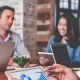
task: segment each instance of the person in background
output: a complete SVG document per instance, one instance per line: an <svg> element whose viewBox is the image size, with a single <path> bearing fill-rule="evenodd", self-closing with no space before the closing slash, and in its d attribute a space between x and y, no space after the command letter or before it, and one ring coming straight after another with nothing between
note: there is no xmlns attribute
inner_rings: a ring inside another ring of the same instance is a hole
<svg viewBox="0 0 80 80"><path fill-rule="evenodd" d="M58 23L56 27L56 29L54 35L51 36L49 40L47 45L46 52L52 53L50 46L52 44L58 44L56 43L61 44L66 44L66 45L69 55L70 58L72 63L80 63L80 43L78 39L78 34L79 36L78 31L76 24L77 26L76 21L76 20L72 14L73 13L67 11L59 17ZM40 64L45 65L49 62L51 61L51 59L44 57L40 57L39 60Z"/></svg>
<svg viewBox="0 0 80 80"><path fill-rule="evenodd" d="M23 41L22 41L20 37L17 33L10 31L10 29L13 23L14 19L15 12L14 8L12 8L8 6L4 6L0 7L0 42L7 42L12 41L10 42L15 42L15 44L12 55L9 61L8 65L18 66L18 64L17 63L13 61L13 56L18 56L18 57L22 56L26 56L27 58L31 58L30 55L29 51L28 50L25 46Z"/></svg>
<svg viewBox="0 0 80 80"><path fill-rule="evenodd" d="M59 80L80 80L80 79L72 69L62 65L58 64L54 64L51 66L46 67L45 71L46 70L54 70L54 73L50 72L46 72L46 74L49 78L50 76L50 80L56 80L54 79Z"/></svg>

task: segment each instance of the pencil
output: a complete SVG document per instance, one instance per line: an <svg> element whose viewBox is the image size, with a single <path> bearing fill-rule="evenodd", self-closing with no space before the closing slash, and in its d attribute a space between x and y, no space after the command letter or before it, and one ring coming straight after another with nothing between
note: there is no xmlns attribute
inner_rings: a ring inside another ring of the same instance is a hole
<svg viewBox="0 0 80 80"><path fill-rule="evenodd" d="M46 71L41 71L35 73L39 73L50 72L56 72L53 70L44 70Z"/></svg>

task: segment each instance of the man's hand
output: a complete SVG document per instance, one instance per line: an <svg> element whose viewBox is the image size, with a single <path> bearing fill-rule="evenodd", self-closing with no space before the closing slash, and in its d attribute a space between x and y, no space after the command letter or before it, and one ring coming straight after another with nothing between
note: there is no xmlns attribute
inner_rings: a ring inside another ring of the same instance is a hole
<svg viewBox="0 0 80 80"><path fill-rule="evenodd" d="M18 64L15 62L14 61L12 57L9 59L8 65L11 66L16 66L17 68Z"/></svg>

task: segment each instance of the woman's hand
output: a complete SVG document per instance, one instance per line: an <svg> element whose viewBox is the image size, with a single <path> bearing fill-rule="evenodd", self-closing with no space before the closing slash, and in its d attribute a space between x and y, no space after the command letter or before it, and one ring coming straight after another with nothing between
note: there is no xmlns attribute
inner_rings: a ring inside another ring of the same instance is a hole
<svg viewBox="0 0 80 80"><path fill-rule="evenodd" d="M66 44L66 43L68 39L66 36L62 38L62 43L65 44Z"/></svg>
<svg viewBox="0 0 80 80"><path fill-rule="evenodd" d="M52 60L49 58L44 57L40 57L39 60L39 61L41 65L45 65Z"/></svg>

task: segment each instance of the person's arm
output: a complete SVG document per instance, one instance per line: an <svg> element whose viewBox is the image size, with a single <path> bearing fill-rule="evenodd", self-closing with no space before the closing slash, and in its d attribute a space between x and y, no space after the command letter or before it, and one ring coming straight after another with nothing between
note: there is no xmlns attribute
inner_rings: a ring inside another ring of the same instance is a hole
<svg viewBox="0 0 80 80"><path fill-rule="evenodd" d="M13 40L15 43L15 45L13 53L17 52L15 53L17 54L13 54L12 58L10 58L8 65L17 66L19 65L15 62L14 63L13 57L18 56L18 57L25 56L26 58L30 58L31 59L30 53L29 52L27 48L25 47L24 42L23 42L18 34L13 34Z"/></svg>
<svg viewBox="0 0 80 80"><path fill-rule="evenodd" d="M9 59L8 66L13 66L17 67L19 65L15 62L14 61L12 57Z"/></svg>
<svg viewBox="0 0 80 80"><path fill-rule="evenodd" d="M51 64L51 60L53 59L49 58L48 58L41 56L39 59L40 64L45 65ZM51 37L48 42L46 50L46 52L51 53L52 53L50 45L53 43L54 43L54 37L56 36L51 36Z"/></svg>
<svg viewBox="0 0 80 80"><path fill-rule="evenodd" d="M17 35L16 42L16 49L15 49L17 53L15 54L20 57L22 56L26 56L27 58L31 58L30 53L26 47L23 40L22 41L19 35Z"/></svg>
<svg viewBox="0 0 80 80"><path fill-rule="evenodd" d="M52 70L52 68L55 72L54 73L48 72L45 73L47 74L45 75L50 76L54 78L53 74L54 75L56 73L57 73L56 76L58 76L58 80L80 80L78 76L76 75L72 69L62 65L58 64L54 64L51 66L46 67L45 71L46 70Z"/></svg>
<svg viewBox="0 0 80 80"><path fill-rule="evenodd" d="M80 64L80 45L78 46L75 48L74 47L73 54L76 56L74 57L73 58L73 62L79 62Z"/></svg>
<svg viewBox="0 0 80 80"><path fill-rule="evenodd" d="M54 43L54 40L55 36L51 36L49 40L46 48L46 52L51 53L52 53L50 45Z"/></svg>

